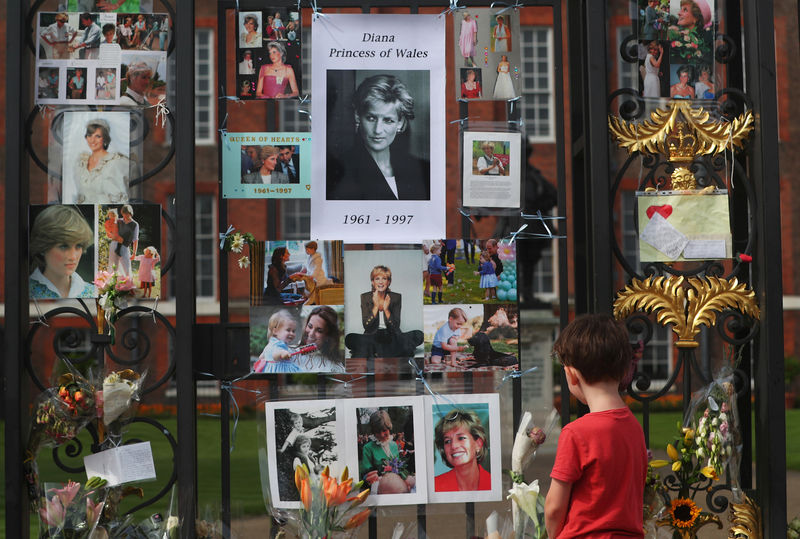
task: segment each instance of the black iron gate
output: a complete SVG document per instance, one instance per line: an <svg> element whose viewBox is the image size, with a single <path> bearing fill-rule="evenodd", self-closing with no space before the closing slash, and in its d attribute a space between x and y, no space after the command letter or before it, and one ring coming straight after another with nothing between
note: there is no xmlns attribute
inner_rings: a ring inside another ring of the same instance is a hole
<svg viewBox="0 0 800 539"><path fill-rule="evenodd" d="M572 253L565 239L559 240L560 321L563 327L570 317L570 294L574 294L574 312L610 312L615 288L612 209L615 195L607 125L610 62L619 52L611 45L608 29L610 2L584 0L567 4L554 0L528 4L551 9L554 33L557 172L560 215L570 217ZM764 512L765 536L780 537L785 531L785 427L781 395L782 333L780 267L757 262L780 259L780 246L765 239L780 229L777 178L777 121L772 32L772 2L725 2L727 45L743 43L741 54L732 56L728 86L745 90L758 119L756 133L745 162L756 200L738 201L753 212L753 222L736 223L739 235L750 239L756 262L749 277L743 269L739 278L750 280L763 311L760 327L751 347L753 371L744 366L739 403L743 410L750 410L750 379L755 386L756 449L757 470L755 495ZM27 520L7 517L28 514L21 463L29 420L26 367L32 351L26 264L16 262L27 259L27 211L30 170L26 133L30 131L31 91L28 74L32 71L32 56L25 44L32 32L30 22L40 3L17 2L7 6L6 233L5 385L4 406L6 425L6 532L9 537L27 536ZM192 360L200 353L192 336L195 325L194 242L188 241L169 246L174 255L176 324L159 320L174 336L170 366L159 384L174 372L178 399L175 471L170 481L179 484L179 510L185 524L193 522L197 513L196 381L201 377ZM175 236L194 238L195 176L194 119L194 0L176 0L174 19L177 99L173 110L174 124L176 207ZM230 422L220 421L222 445L222 521L230 524ZM226 25L227 14L238 7L238 2L227 0L218 2L218 80L226 81L228 44ZM564 79L567 72L570 91L571 200L567 199ZM229 329L228 271L223 258L220 268L220 326ZM382 2L372 5L353 1L319 2L319 8L345 7L363 9L392 7ZM512 379L513 425L519 420L523 380ZM445 9L441 1L417 1L396 6L413 12L430 8ZM267 201L268 229L276 231L280 202ZM228 222L227 203L219 196L219 232L224 233ZM104 339L94 336L91 353L100 358L110 349ZM426 506L417 507L418 535L425 536ZM231 413L230 393L221 391L221 414L224 419ZM468 536L475 531L475 506L466 504ZM265 129L279 127L275 108L267 108ZM475 385L477 376L466 375L456 391L469 392ZM69 310L93 329L90 309ZM742 466L742 485L753 487L750 466ZM419 395L425 391L421 380L405 380ZM506 120L518 121L519 110L507 105ZM569 400L562 399L562 423L569 421ZM366 395L378 395L372 378L365 383ZM181 537L192 537L195 530L189 524L182 526ZM370 537L377 537L378 519L370 520ZM324 398L329 389L320 379L317 396ZM68 311L55 310L40 317L44 321ZM459 118L469 117L468 105L462 101ZM271 383L268 390L278 399L280 384ZM224 118L228 101L221 100L219 118ZM568 288L570 267L575 277L574 291ZM485 3L466 1L459 4L478 7ZM568 43L568 62L564 62L563 44ZM223 375L216 378L224 384L231 380ZM133 319L139 317L136 309L127 314ZM562 395L568 390L562 381Z"/></svg>

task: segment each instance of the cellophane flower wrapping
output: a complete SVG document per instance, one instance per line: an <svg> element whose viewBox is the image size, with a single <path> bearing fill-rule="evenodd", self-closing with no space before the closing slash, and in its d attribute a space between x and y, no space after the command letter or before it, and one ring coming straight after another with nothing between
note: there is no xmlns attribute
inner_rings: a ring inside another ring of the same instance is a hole
<svg viewBox="0 0 800 539"><path fill-rule="evenodd" d="M129 369L114 371L104 377L102 387L102 416L103 422L107 427L119 419L126 419L134 415L136 403L140 400L141 390L145 375L141 375Z"/></svg>
<svg viewBox="0 0 800 539"><path fill-rule="evenodd" d="M725 367L709 384L694 393L683 424L695 429L696 456L704 460L704 466L712 468L717 478L724 480L726 471L729 472L731 487L735 502L741 502L741 490L739 480L739 470L742 444L737 407L733 373L729 367Z"/></svg>
<svg viewBox="0 0 800 539"><path fill-rule="evenodd" d="M94 476L83 484L71 481L66 484L54 483L45 483L43 492L38 511L40 527L39 538L75 539L93 539L105 536L96 528L105 504L106 492L102 486L105 482Z"/></svg>
<svg viewBox="0 0 800 539"><path fill-rule="evenodd" d="M332 477L327 467L317 475L303 464L295 467L295 484L300 494L302 506L299 510L281 513L282 516L288 517L288 524L298 537L313 539L350 537L365 523L371 513L371 509L362 507L370 492L369 488L363 481L357 482L349 474L349 469L345 469L340 477Z"/></svg>

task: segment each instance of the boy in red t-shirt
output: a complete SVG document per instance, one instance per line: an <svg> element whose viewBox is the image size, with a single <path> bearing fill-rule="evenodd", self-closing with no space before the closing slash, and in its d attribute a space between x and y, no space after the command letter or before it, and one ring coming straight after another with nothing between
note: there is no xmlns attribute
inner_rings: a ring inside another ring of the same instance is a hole
<svg viewBox="0 0 800 539"><path fill-rule="evenodd" d="M546 528L550 538L596 538L643 537L643 494L647 463L646 449L642 428L620 396L618 386L630 371L632 355L627 333L623 326L607 315L586 315L577 318L562 331L554 345L554 350L563 366L570 391L579 401L588 405L590 412L565 426L559 436L556 459L551 474L552 481L545 503Z"/></svg>

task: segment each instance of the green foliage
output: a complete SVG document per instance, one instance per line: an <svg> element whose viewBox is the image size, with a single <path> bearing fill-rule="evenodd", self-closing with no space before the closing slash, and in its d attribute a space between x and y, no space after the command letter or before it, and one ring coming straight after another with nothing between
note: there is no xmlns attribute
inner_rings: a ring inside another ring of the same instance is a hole
<svg viewBox="0 0 800 539"><path fill-rule="evenodd" d="M800 373L800 360L795 356L791 355L785 357L785 371L784 369L785 385L788 391L789 390L794 380Z"/></svg>

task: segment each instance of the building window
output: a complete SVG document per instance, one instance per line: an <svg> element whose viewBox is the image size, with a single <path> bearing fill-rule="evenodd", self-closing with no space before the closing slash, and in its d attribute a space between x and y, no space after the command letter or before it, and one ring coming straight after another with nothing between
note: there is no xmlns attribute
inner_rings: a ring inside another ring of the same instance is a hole
<svg viewBox="0 0 800 539"><path fill-rule="evenodd" d="M536 264L533 276L533 292L536 297L547 299L555 299L557 296L557 245L555 240L550 240L550 244L542 251L542 257Z"/></svg>
<svg viewBox="0 0 800 539"><path fill-rule="evenodd" d="M281 223L282 239L289 240L306 240L310 238L310 199L283 199L281 202Z"/></svg>
<svg viewBox="0 0 800 539"><path fill-rule="evenodd" d="M218 258L216 253L219 247L218 240L216 214L216 196L211 194L196 194L195 199L195 263L196 293L197 297L216 298L216 286ZM171 195L169 200L168 205L170 216L175 220L175 196ZM169 245L175 245L177 240L173 237L175 230L171 228L169 232ZM175 272L170 270L170 290L174 291L175 278Z"/></svg>
<svg viewBox="0 0 800 539"><path fill-rule="evenodd" d="M529 142L555 142L554 114L553 31L548 27L522 27L520 44L523 68L521 105L525 129Z"/></svg>
<svg viewBox="0 0 800 539"><path fill-rule="evenodd" d="M310 28L306 27L303 31L301 45L301 59L302 79L300 91L300 95L303 99L302 104L296 100L281 100L279 103L279 111L280 125L282 130L288 132L305 132L310 131L311 105L311 75L312 71L311 64L311 33Z"/></svg>
<svg viewBox="0 0 800 539"><path fill-rule="evenodd" d="M645 348L643 356L639 363L638 372L642 372L650 376L651 380L658 382L665 382L673 370L673 333L670 327L653 322L653 335ZM616 223L621 226L621 246L623 254L637 272L641 274L641 264L639 260L638 244L639 240L636 228L634 207L637 201L634 191L621 191L620 205L622 221Z"/></svg>
<svg viewBox="0 0 800 539"><path fill-rule="evenodd" d="M195 32L195 143L201 145L215 144L215 128L214 124L215 116L214 85L214 37L213 30L206 28L198 28Z"/></svg>

